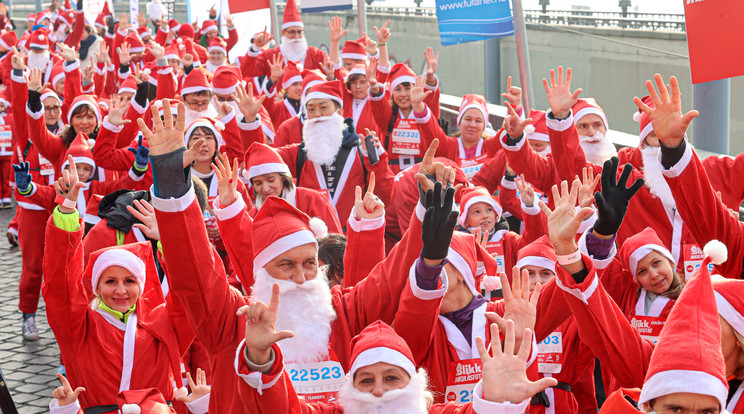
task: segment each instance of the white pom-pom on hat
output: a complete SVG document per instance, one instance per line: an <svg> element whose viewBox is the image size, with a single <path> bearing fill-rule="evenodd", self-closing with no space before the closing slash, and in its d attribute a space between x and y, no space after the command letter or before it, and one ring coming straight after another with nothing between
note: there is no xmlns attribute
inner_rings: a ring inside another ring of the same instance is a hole
<svg viewBox="0 0 744 414"><path fill-rule="evenodd" d="M189 393L188 394L188 390L185 386L179 388L175 391L174 400L178 400L179 397L187 397Z"/></svg>
<svg viewBox="0 0 744 414"><path fill-rule="evenodd" d="M45 36L42 34L41 33L38 37L38 38L40 41L44 41L45 40Z"/></svg>
<svg viewBox="0 0 744 414"><path fill-rule="evenodd" d="M704 246L703 251L706 257L710 258L711 262L716 265L720 265L726 261L728 257L727 246L721 242L717 240L711 240Z"/></svg>
<svg viewBox="0 0 744 414"><path fill-rule="evenodd" d="M484 289L491 291L501 289L501 282L499 277L497 276L485 276L483 279L482 284Z"/></svg>
<svg viewBox="0 0 744 414"><path fill-rule="evenodd" d="M176 38L176 42L180 44L181 43L183 42L183 39L179 37L180 38Z"/></svg>
<svg viewBox="0 0 744 414"><path fill-rule="evenodd" d="M642 114L640 111L636 111L635 113L634 111L633 117L632 117L635 122L639 123L641 122Z"/></svg>
<svg viewBox="0 0 744 414"><path fill-rule="evenodd" d="M535 129L534 125L530 125L532 124L528 125L524 128L524 132L528 134L531 134L535 132Z"/></svg>
<svg viewBox="0 0 744 414"><path fill-rule="evenodd" d="M126 404L122 405L121 410L122 414L140 414L141 412L141 408L136 404Z"/></svg>
<svg viewBox="0 0 744 414"><path fill-rule="evenodd" d="M314 217L309 220L308 225L316 238L322 238L328 236L328 228L324 221L318 217Z"/></svg>

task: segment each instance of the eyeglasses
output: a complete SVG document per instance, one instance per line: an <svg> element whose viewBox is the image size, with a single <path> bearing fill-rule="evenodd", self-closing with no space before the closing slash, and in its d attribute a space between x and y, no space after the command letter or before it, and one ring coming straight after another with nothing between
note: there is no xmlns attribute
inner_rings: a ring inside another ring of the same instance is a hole
<svg viewBox="0 0 744 414"><path fill-rule="evenodd" d="M293 30L285 30L286 33L291 36L302 36L305 32L304 30L300 29L297 29Z"/></svg>
<svg viewBox="0 0 744 414"><path fill-rule="evenodd" d="M210 101L209 100L205 101L197 102L185 100L185 104L191 109L195 110L199 110L206 109L209 105Z"/></svg>
<svg viewBox="0 0 744 414"><path fill-rule="evenodd" d="M59 111L61 110L61 106L57 105L55 106L45 106L44 109L46 113L50 113Z"/></svg>

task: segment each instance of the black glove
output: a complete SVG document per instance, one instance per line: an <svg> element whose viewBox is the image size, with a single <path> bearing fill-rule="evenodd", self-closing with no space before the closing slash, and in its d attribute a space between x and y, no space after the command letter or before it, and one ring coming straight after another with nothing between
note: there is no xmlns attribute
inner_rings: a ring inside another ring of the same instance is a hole
<svg viewBox="0 0 744 414"><path fill-rule="evenodd" d="M30 165L28 161L27 161L12 165L14 171L15 179L16 186L21 193L27 191L32 180L32 177L30 173Z"/></svg>
<svg viewBox="0 0 744 414"><path fill-rule="evenodd" d="M619 161L618 157L612 157L611 159L604 162L601 178L602 191L595 193L594 197L598 212L598 217L592 229L602 235L609 236L617 233L620 226L627 211L630 199L637 193L644 183L643 179L640 178L635 181L631 187L627 188L627 181L633 168L631 164L626 164L618 181L616 178Z"/></svg>
<svg viewBox="0 0 744 414"><path fill-rule="evenodd" d="M134 154L136 167L140 170L146 169L149 162L149 149L142 144L143 137L141 135L138 140L138 144L137 148L129 147L128 150Z"/></svg>
<svg viewBox="0 0 744 414"><path fill-rule="evenodd" d="M111 17L109 17L106 22L107 24L108 29L108 33L112 34L115 32L115 28L117 21L115 18Z"/></svg>
<svg viewBox="0 0 744 414"><path fill-rule="evenodd" d="M83 0L77 0L76 6L76 10L79 11L83 10Z"/></svg>
<svg viewBox="0 0 744 414"><path fill-rule="evenodd" d="M443 192L441 183L437 182L433 190L428 190L426 194L424 206L426 210L422 225L422 238L423 242L422 257L426 259L435 260L445 259L447 257L453 233L456 225L458 213L455 209L453 212L455 189L450 187ZM444 193L444 200L441 199Z"/></svg>
<svg viewBox="0 0 744 414"><path fill-rule="evenodd" d="M439 125L442 129L443 130L445 135L449 135L449 121L444 118L440 118L438 121Z"/></svg>

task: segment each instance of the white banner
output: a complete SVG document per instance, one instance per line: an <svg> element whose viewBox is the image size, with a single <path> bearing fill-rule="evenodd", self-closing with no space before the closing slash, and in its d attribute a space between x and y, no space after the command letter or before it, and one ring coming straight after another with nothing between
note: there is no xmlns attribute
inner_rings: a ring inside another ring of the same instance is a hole
<svg viewBox="0 0 744 414"><path fill-rule="evenodd" d="M86 21L90 24L94 24L95 20L103 9L104 4L108 0L88 0L83 2L83 9ZM109 0L109 8L115 16L115 12L112 5L110 0Z"/></svg>
<svg viewBox="0 0 744 414"><path fill-rule="evenodd" d="M333 10L345 10L353 8L353 0L301 0L301 12L305 13L308 12L319 12Z"/></svg>

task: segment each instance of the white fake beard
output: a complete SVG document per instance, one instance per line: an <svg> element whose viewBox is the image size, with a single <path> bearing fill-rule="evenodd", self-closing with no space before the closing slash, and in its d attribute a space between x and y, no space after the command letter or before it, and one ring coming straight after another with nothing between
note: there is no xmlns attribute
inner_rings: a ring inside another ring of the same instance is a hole
<svg viewBox="0 0 744 414"><path fill-rule="evenodd" d="M585 154L587 162L597 165L603 165L604 162L612 157L617 155L617 151L612 143L604 135L597 133L591 137L580 137L580 144ZM595 143L587 142L599 139L599 141Z"/></svg>
<svg viewBox="0 0 744 414"><path fill-rule="evenodd" d="M376 397L372 393L362 392L354 388L351 376L347 375L346 380L338 393L339 404L343 407L344 412L358 414L372 414L376 413L393 414L416 413L423 414L427 413L433 399L432 394L428 390L428 377L425 369L419 369L404 388L386 391L381 397Z"/></svg>
<svg viewBox="0 0 744 414"><path fill-rule="evenodd" d="M641 150L644 167L644 178L645 186L648 188L652 195L659 199L666 208L674 208L676 207L673 195L669 186L662 172L662 166L658 156L660 148L658 147L645 146L647 147Z"/></svg>
<svg viewBox="0 0 744 414"><path fill-rule="evenodd" d="M280 48L281 51L288 61L303 62L306 56L307 51L308 47L306 38L304 37L297 39L290 39L285 36L282 36L282 42Z"/></svg>
<svg viewBox="0 0 744 414"><path fill-rule="evenodd" d="M211 73L214 74L219 67L224 66L225 66L225 62L223 59L223 62L219 64L215 64L210 60L208 60L205 65L207 70Z"/></svg>
<svg viewBox="0 0 744 414"><path fill-rule="evenodd" d="M304 363L320 361L328 356L329 352L328 348L332 322L336 316L332 303L332 298L327 277L327 265L318 269L317 276L313 279L305 282L301 285L288 280L273 279L263 267L255 274L255 282L252 288L254 300L260 300L266 304L270 302L273 284L278 283L280 287L280 300L277 312L276 331L287 330L294 332L294 337L283 340L279 344L286 362Z"/></svg>
<svg viewBox="0 0 744 414"><path fill-rule="evenodd" d="M288 202L290 204L294 206L296 205L295 191L294 187L290 189L284 187L281 194L281 198ZM256 193L256 199L254 204L259 211L265 200L263 197Z"/></svg>
<svg viewBox="0 0 744 414"><path fill-rule="evenodd" d="M305 143L304 149L309 160L319 165L331 165L334 161L343 141L344 119L340 114L334 113L333 115L320 117L306 120L303 126L303 139Z"/></svg>
<svg viewBox="0 0 744 414"><path fill-rule="evenodd" d="M31 69L39 69L43 71L45 70L50 58L50 51L46 50L41 53L30 52L27 56L27 66Z"/></svg>
<svg viewBox="0 0 744 414"><path fill-rule="evenodd" d="M188 126L194 121L200 118L207 118L205 117L213 118L217 118L218 114L212 103L210 103L206 110L202 111L191 110L188 106L185 106L185 110L186 124Z"/></svg>

